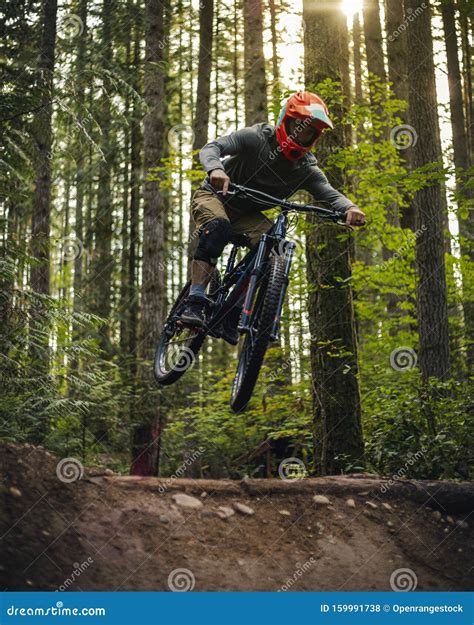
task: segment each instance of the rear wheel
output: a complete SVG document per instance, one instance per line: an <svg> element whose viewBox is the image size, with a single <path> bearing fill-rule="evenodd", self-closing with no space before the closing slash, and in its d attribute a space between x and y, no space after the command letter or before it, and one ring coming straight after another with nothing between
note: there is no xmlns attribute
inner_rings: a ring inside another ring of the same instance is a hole
<svg viewBox="0 0 474 625"><path fill-rule="evenodd" d="M272 256L269 261L267 269L259 288L253 310L249 331L245 336L232 389L231 404L232 409L236 412L243 410L248 404L254 389L270 339L271 332L275 318L278 313L278 304L285 281L285 267L284 256Z"/></svg>
<svg viewBox="0 0 474 625"><path fill-rule="evenodd" d="M177 317L189 293L190 283L189 281L181 292L173 305L166 321L155 352L154 367L155 380L161 385L171 385L184 375L186 371L192 367L206 336L206 332L201 328L193 328L180 324ZM212 298L212 294L218 287L220 283L220 276L217 270L213 274L208 290L208 297Z"/></svg>

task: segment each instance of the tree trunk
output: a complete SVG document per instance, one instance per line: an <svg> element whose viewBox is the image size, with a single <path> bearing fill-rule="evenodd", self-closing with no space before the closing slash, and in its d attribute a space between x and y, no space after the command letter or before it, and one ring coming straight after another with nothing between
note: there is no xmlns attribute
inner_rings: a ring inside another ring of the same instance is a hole
<svg viewBox="0 0 474 625"><path fill-rule="evenodd" d="M363 100L362 81L362 74L361 53L362 47L360 22L359 13L355 12L353 18L353 26L352 30L354 63L354 73L355 101L359 106Z"/></svg>
<svg viewBox="0 0 474 625"><path fill-rule="evenodd" d="M80 135L77 140L76 153L76 181L75 224L76 252L74 260L74 278L73 282L74 302L74 311L79 312L82 308L83 263L84 225L83 213L85 190L85 153ZM82 30L78 44L76 64L78 85L76 95L76 101L78 109L78 118L82 124L84 115L86 79L84 74L86 66L87 44L88 31L87 26L87 0L81 0L79 14L82 25ZM73 337L78 338L81 330L76 326L73 331ZM74 357L71 364L71 369L76 369L78 365L77 359Z"/></svg>
<svg viewBox="0 0 474 625"><path fill-rule="evenodd" d="M43 26L41 40L41 50L38 61L38 90L42 108L35 114L32 129L36 149L35 160L35 185L32 210L32 254L36 261L31 270L31 286L34 291L44 294L49 294L50 284L49 247L50 225L51 191L52 108L53 88L53 76L55 61L56 22L57 12L57 0L44 0L43 11Z"/></svg>
<svg viewBox="0 0 474 625"><path fill-rule="evenodd" d="M152 369L153 355L163 320L164 306L164 273L160 268L163 263L165 211L165 203L160 187L159 174L153 169L160 166L164 151L165 137L165 71L161 63L163 56L164 14L165 8L161 0L146 0L145 9L145 52L144 95L148 110L144 120L144 185L142 290L139 353L140 363L137 383L139 395L136 408L136 418L140 424L135 427L133 433L131 474L158 475L162 424L160 418L160 401L153 378Z"/></svg>
<svg viewBox="0 0 474 625"><path fill-rule="evenodd" d="M357 347L351 286L350 247L349 236L328 225L314 225L307 238L307 262L308 282L311 287L309 299L309 321L311 336L311 365L313 380L316 465L319 474L339 473L349 466L356 468L363 462L363 445L358 380ZM305 83L309 88L328 77L341 82L345 70L342 66L347 62L347 52L342 50L344 41L345 19L338 1L329 2L305 0L303 6L303 16L306 24L305 37ZM337 124L335 131L325 136L319 147L319 154L322 161L335 149L348 143L344 127ZM343 183L340 169L334 168L329 174L332 182L337 187ZM333 112L343 113L333 106Z"/></svg>
<svg viewBox="0 0 474 625"><path fill-rule="evenodd" d="M441 3L441 9L446 49L450 103L451 123L453 139L453 147L454 163L456 171L456 184L458 197L462 200L472 200L473 195L472 190L466 188L466 172L470 164L464 109L460 66L459 61L454 6L450 3ZM459 224L461 239L461 251L469 263L473 262L472 244L474 240L474 211L469 210L467 218L459 217ZM464 298L463 302L465 334L467 349L467 361L469 371L474 363L474 304ZM467 272L463 271L463 282L467 285L469 278Z"/></svg>
<svg viewBox="0 0 474 625"><path fill-rule="evenodd" d="M406 34L405 30L400 29L400 25L404 23L404 19L403 0L385 0L385 23L387 35L386 43L387 47L388 71L389 80L392 84L392 89L396 98L403 101L408 102L407 61ZM403 209L400 216L400 225L404 228L415 229L415 216L412 204L411 203ZM411 150L401 150L400 155L409 169L411 165L410 160ZM403 124L409 124L408 111L398 112L398 115L401 119Z"/></svg>
<svg viewBox="0 0 474 625"><path fill-rule="evenodd" d="M271 41L272 47L272 112L275 123L279 113L281 93L280 70L280 60L278 56L278 45L277 22L277 14L275 0L269 0L270 18Z"/></svg>
<svg viewBox="0 0 474 625"><path fill-rule="evenodd" d="M263 49L263 29L262 6L261 0L243 0L244 22L244 40L245 52L244 56L245 66L245 122L247 127L256 123L268 120L266 75L265 70L265 61Z"/></svg>
<svg viewBox="0 0 474 625"><path fill-rule="evenodd" d="M141 150L143 141L140 123L140 105L135 97L133 105L130 133L130 203L129 208L130 222L128 284L128 346L130 362L130 376L133 385L136 374L137 343L139 294L138 289L138 274L139 218L142 170L142 161ZM141 61L140 47L141 33L141 18L136 16L133 64L134 69L139 66ZM141 93L142 86L139 72L135 72L134 87L137 93Z"/></svg>
<svg viewBox="0 0 474 625"><path fill-rule="evenodd" d="M44 0L41 39L41 49L38 59L38 72L37 85L39 100L43 107L35 114L32 126L32 135L35 148L34 163L35 186L32 205L31 252L36 262L31 267L30 283L33 291L40 294L48 295L50 291L50 255L49 251L50 237L51 188L52 180L51 171L52 129L51 124L52 120L53 78L55 59L57 0ZM31 376L40 378L47 375L49 370L48 326L44 316L45 308L38 300L30 309L31 319L31 330L35 331L36 336L30 347L31 365ZM40 443L49 430L49 423L39 409L39 419L34 442Z"/></svg>
<svg viewBox="0 0 474 625"><path fill-rule="evenodd" d="M193 168L201 170L198 152L208 141L208 131L210 112L210 102L212 59L213 33L214 0L204 0L200 3L199 16L199 25L200 23L198 74L196 102L196 109L193 122L193 131L194 135L193 146ZM194 222L190 214L189 219L189 233L190 237L188 249L189 266L188 271L188 277L190 272L190 263L197 244L197 238L192 237L194 230Z"/></svg>
<svg viewBox="0 0 474 625"><path fill-rule="evenodd" d="M211 53L213 41L213 10L214 4L213 0L201 0L199 12L199 22L200 26L199 43L198 80L197 84L196 111L194 118L193 128L194 134L193 151L197 151L207 143L208 137L209 114L210 110L210 83L212 63L212 55ZM195 167L200 168L199 158L195 157Z"/></svg>
<svg viewBox="0 0 474 625"><path fill-rule="evenodd" d="M110 354L111 350L109 330L111 307L112 279L113 260L111 253L113 223L112 190L111 186L113 154L111 138L111 82L106 74L102 82L102 90L99 102L100 110L99 114L101 131L101 137L100 144L102 152L98 169L99 175L97 197L97 204L94 227L94 245L91 276L91 289L93 296L91 303L91 311L107 321L100 327L100 345L105 354ZM115 0L103 0L101 17L102 25L102 38L101 42L103 57L109 64L113 56L112 39L112 24L115 8ZM99 431L99 436L106 436L106 432Z"/></svg>
<svg viewBox="0 0 474 625"><path fill-rule="evenodd" d="M373 74L384 83L386 82L386 75L382 42L382 32L380 18L379 4L378 0L363 0L363 15L365 43L367 58L367 67L369 74ZM373 93L371 89L371 98Z"/></svg>
<svg viewBox="0 0 474 625"><path fill-rule="evenodd" d="M414 200L416 215L416 230L422 233L416 239L417 297L417 306L420 348L419 349L419 362L423 380L427 381L431 376L445 381L449 373L449 351L446 283L443 239L442 190L439 182L435 182L416 193ZM407 33L407 46L409 58L418 60L409 66L408 76L410 117L420 130L416 144L412 146L414 167L418 168L441 159L440 139L437 110L437 102L433 55L430 7L424 8L420 6L419 0L405 0L405 12L416 12L417 18L408 22Z"/></svg>

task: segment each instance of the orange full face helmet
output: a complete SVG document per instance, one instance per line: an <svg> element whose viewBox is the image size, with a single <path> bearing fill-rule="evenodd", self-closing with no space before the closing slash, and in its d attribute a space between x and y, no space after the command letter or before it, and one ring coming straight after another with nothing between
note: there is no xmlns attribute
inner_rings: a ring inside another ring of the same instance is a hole
<svg viewBox="0 0 474 625"><path fill-rule="evenodd" d="M287 159L294 161L301 158L310 151L325 129L334 127L329 117L327 106L321 98L313 93L300 91L290 96L282 107L276 126L276 135L278 143L282 152Z"/></svg>

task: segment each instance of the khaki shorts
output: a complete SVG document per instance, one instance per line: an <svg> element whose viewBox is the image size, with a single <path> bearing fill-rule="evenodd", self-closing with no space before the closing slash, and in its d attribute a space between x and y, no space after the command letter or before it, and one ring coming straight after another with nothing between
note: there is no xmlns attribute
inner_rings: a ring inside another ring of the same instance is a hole
<svg viewBox="0 0 474 625"><path fill-rule="evenodd" d="M228 206L225 207L221 201L214 193L199 188L193 195L191 209L193 219L197 227L199 227L213 219L218 218L227 219L231 224L233 229L236 234L247 234L251 242L252 246L258 243L260 236L268 231L274 222L269 219L260 211L244 211Z"/></svg>

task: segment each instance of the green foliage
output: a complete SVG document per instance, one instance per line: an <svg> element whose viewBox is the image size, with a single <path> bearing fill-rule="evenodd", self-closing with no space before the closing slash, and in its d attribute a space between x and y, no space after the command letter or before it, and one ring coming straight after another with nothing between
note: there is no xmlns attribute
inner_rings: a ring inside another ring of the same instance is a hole
<svg viewBox="0 0 474 625"><path fill-rule="evenodd" d="M0 358L0 377L2 392L0 399L0 438L18 442L34 441L62 454L77 454L91 461L99 452L122 448L126 443L119 419L123 402L127 401L130 390L123 386L119 367L103 358L95 338L90 338L88 333L95 336L103 320L88 313L72 313L64 300L38 294L14 284L13 278L19 259L27 270L32 261L30 257L17 251L15 259L7 254L0 260L1 307L8 332L2 334ZM101 428L106 424L107 436L100 438L99 423ZM48 371L37 363L50 362ZM62 336L62 341L52 341L53 336ZM73 328L77 336L82 338L73 338Z"/></svg>

